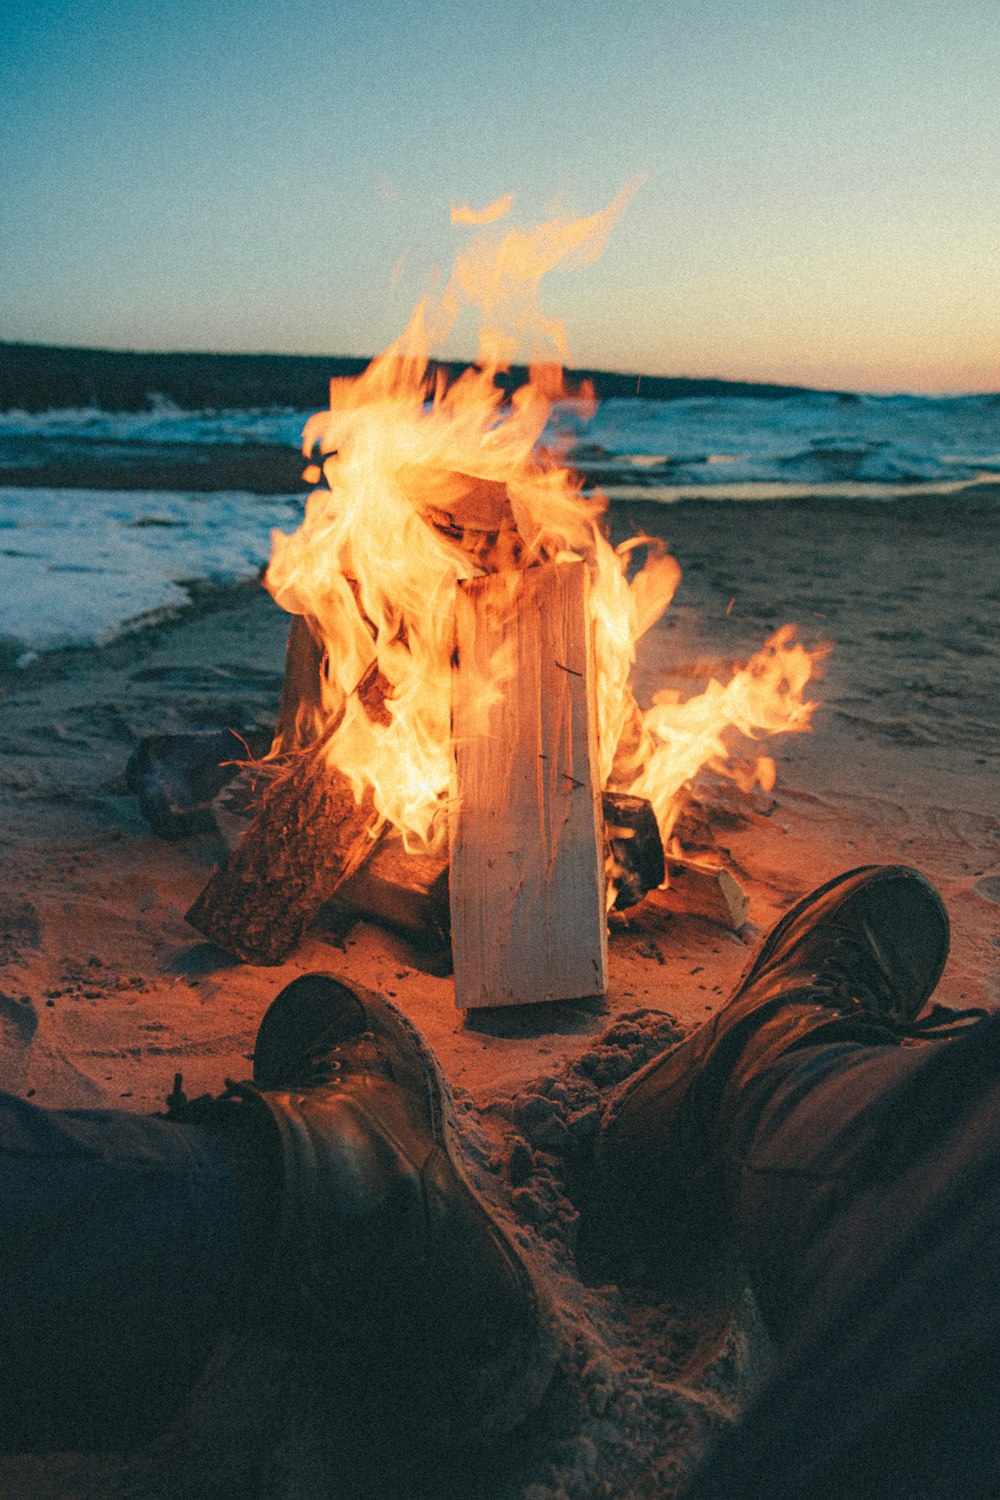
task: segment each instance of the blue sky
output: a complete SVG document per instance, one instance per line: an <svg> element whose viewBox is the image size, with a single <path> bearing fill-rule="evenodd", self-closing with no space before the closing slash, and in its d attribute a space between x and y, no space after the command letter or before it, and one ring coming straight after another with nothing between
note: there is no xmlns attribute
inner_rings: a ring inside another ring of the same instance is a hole
<svg viewBox="0 0 1000 1500"><path fill-rule="evenodd" d="M398 332L436 263L446 267L466 233L449 224L449 200L481 205L514 188L518 220L597 210L637 173L647 177L597 265L549 278L544 304L567 323L573 362L653 373L727 376L874 389L1000 389L1000 7L995 0L588 0L498 3L214 0L6 0L0 25L0 84L4 99L0 172L0 337L116 347L374 354Z"/></svg>

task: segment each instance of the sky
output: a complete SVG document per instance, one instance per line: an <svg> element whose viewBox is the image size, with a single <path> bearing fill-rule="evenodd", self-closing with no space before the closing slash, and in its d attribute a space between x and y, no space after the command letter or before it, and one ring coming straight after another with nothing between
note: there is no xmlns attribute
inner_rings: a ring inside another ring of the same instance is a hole
<svg viewBox="0 0 1000 1500"><path fill-rule="evenodd" d="M984 0L491 0L4 0L0 32L0 339L119 348L374 354L396 336L435 273L469 237L448 218L451 201L480 207L513 190L517 223L595 212L637 175L645 178L596 265L549 275L542 292L546 311L565 320L573 365L657 374L763 380L872 391L1000 390L1000 3Z"/></svg>

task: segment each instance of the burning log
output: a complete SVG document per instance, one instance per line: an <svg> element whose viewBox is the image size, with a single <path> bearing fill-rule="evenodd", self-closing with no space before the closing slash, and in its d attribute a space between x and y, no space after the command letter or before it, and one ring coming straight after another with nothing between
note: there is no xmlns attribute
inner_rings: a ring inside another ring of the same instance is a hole
<svg viewBox="0 0 1000 1500"><path fill-rule="evenodd" d="M295 615L291 621L286 651L283 683L275 727L273 749L276 755L298 750L316 741L322 731L323 718L321 690L324 650L314 637L307 621L303 616Z"/></svg>
<svg viewBox="0 0 1000 1500"><path fill-rule="evenodd" d="M449 871L447 860L430 855L408 853L398 832L390 831L377 844L375 850L358 871L337 891L330 904L335 911L380 922L427 946L440 947L450 942ZM666 877L662 844L653 811L647 800L607 791L603 795L604 829L615 853L619 886L616 910L635 905Z"/></svg>
<svg viewBox="0 0 1000 1500"><path fill-rule="evenodd" d="M349 780L329 765L323 754L326 738L269 787L263 807L236 848L211 879L187 914L187 921L221 947L250 964L278 965L291 952L314 917L339 886L370 854L379 823L369 792L357 803Z"/></svg>
<svg viewBox="0 0 1000 1500"><path fill-rule="evenodd" d="M464 558L474 562L487 572L516 567L523 551L523 544L516 527L506 483L476 477L460 472L405 465L400 472L400 478L411 501L432 528L459 548Z"/></svg>
<svg viewBox="0 0 1000 1500"><path fill-rule="evenodd" d="M286 648L284 675L275 726L270 738L255 753L263 757L270 748L272 759L244 766L222 786L211 803L210 813L216 827L231 851L242 839L260 808L268 786L280 773L281 757L307 748L320 738L323 728L322 686L324 653L305 617L292 616Z"/></svg>
<svg viewBox="0 0 1000 1500"><path fill-rule="evenodd" d="M370 857L336 892L331 904L334 909L347 915L373 919L407 935L426 947L438 948L448 944L450 929L449 894L449 874L447 860L430 855L408 853L399 834L393 830L380 840Z"/></svg>
<svg viewBox="0 0 1000 1500"><path fill-rule="evenodd" d="M313 746L295 756L267 788L261 809L224 864L217 870L187 914L187 920L213 942L248 963L278 965L290 953L320 909L372 852L381 824L369 790L357 802L349 778L330 764L324 750L336 729L336 723ZM373 671L357 691L371 717L384 715L384 685Z"/></svg>
<svg viewBox="0 0 1000 1500"><path fill-rule="evenodd" d="M457 1006L469 1008L591 996L607 990L607 954L603 846L596 753L593 638L587 610L587 568L582 562L569 562L491 574L467 581L458 589L456 607L457 661L453 678L453 727L455 746L455 792L451 839L451 924ZM481 693L492 663L504 656L514 666L484 707Z"/></svg>
<svg viewBox="0 0 1000 1500"><path fill-rule="evenodd" d="M661 909L704 918L732 931L738 931L748 920L749 899L733 875L726 869L703 862L673 858L668 859L669 886L649 891L645 898L646 902Z"/></svg>

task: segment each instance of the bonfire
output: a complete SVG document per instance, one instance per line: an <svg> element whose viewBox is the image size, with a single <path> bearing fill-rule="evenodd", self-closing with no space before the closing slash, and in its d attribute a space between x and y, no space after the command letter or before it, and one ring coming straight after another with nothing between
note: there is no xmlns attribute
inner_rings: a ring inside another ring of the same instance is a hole
<svg viewBox="0 0 1000 1500"><path fill-rule="evenodd" d="M322 905L369 873L367 886L419 891L446 888L458 1005L466 1008L600 994L607 988L607 912L636 897L636 839L651 869L637 894L670 879L663 852L679 857L675 828L686 789L705 766L750 787L774 785L775 765L768 755L732 757L730 739L806 730L814 705L803 696L816 660L783 626L746 665L687 699L664 689L642 708L629 685L638 642L670 605L682 572L663 545L639 534L614 547L608 537L607 502L570 468L552 416L570 406L579 421L593 404L587 387L567 387L565 330L541 310L540 285L548 271L594 261L630 194L629 188L598 214L501 232L509 197L477 214L464 207L451 212L475 231L439 297L418 304L404 333L357 378L332 380L329 409L312 417L304 431L305 477L314 486L298 531L275 535L265 586L292 618L281 708L271 750L258 777L254 820L188 916L205 933L249 962L281 962ZM459 374L430 355L470 309L479 318L477 359ZM512 363L528 349L529 378L512 379ZM656 831L651 866L647 824Z"/></svg>

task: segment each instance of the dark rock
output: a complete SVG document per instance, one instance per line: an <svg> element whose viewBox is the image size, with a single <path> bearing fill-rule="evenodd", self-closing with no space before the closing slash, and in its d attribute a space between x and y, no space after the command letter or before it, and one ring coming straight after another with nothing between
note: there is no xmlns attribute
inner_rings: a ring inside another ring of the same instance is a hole
<svg viewBox="0 0 1000 1500"><path fill-rule="evenodd" d="M155 833L168 840L212 829L215 825L211 802L238 772L239 763L265 756L271 745L272 730L255 725L239 732L229 729L152 736L143 740L130 757L126 769L126 785L137 795L141 811Z"/></svg>

